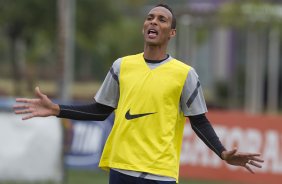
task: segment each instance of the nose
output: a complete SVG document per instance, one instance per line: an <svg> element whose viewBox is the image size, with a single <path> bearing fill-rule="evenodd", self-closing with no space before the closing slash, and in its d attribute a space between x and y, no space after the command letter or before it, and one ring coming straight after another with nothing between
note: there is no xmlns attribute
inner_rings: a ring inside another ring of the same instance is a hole
<svg viewBox="0 0 282 184"><path fill-rule="evenodd" d="M157 19L155 18L153 18L150 23L152 25L156 25L157 23Z"/></svg>

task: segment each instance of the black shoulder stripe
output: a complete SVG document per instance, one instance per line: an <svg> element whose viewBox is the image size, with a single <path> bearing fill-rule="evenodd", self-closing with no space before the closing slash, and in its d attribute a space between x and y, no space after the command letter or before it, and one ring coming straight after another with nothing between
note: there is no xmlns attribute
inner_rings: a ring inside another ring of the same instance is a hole
<svg viewBox="0 0 282 184"><path fill-rule="evenodd" d="M195 89L190 97L186 103L187 107L189 108L198 94L198 88L200 87L200 83L198 80L197 84L196 89Z"/></svg>
<svg viewBox="0 0 282 184"><path fill-rule="evenodd" d="M119 80L118 77L114 72L113 68L111 68L110 70L110 74L111 73L113 78L115 79L118 84L119 84Z"/></svg>

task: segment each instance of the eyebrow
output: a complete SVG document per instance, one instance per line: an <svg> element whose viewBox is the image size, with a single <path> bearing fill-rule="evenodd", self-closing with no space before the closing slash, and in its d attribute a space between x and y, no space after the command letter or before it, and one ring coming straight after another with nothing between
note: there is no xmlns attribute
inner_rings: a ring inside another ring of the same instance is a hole
<svg viewBox="0 0 282 184"><path fill-rule="evenodd" d="M163 15L156 15L158 16L156 17L164 18L168 20L170 18ZM149 17L156 16L155 14L151 13L150 13L146 16Z"/></svg>

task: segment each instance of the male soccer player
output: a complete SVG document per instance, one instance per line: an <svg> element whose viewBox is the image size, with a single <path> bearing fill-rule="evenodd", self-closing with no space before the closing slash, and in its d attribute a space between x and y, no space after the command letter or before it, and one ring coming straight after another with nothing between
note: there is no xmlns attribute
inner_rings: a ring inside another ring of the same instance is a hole
<svg viewBox="0 0 282 184"><path fill-rule="evenodd" d="M159 4L149 12L143 25L144 47L144 53L119 58L113 64L95 98L94 102L88 105L76 106L59 105L51 102L47 96L41 93L38 86L35 91L38 99L17 98L17 102L25 103L14 106L16 114L28 114L22 118L27 119L34 117L56 116L62 118L85 120L105 120L115 109L115 119L113 127L105 145L99 166L110 171L109 184L174 184L178 181L180 153L185 117L189 118L194 131L205 143L211 149L222 159L229 164L244 167L253 174L252 166L260 168L263 161L258 153L241 153L234 149L228 152L221 143L206 116L207 109L198 76L193 68L179 61L167 54L168 41L176 35L176 19L170 7L164 4Z"/></svg>

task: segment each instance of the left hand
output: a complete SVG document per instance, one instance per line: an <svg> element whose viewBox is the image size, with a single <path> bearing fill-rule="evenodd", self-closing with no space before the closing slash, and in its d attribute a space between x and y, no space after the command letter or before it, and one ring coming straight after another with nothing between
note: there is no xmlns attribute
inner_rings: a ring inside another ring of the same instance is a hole
<svg viewBox="0 0 282 184"><path fill-rule="evenodd" d="M258 157L261 155L258 153L245 153L237 152L237 150L236 148L230 151L223 151L221 155L224 161L225 160L228 164L232 165L245 167L248 171L254 174L255 173L250 166L253 166L258 168L262 168L261 162L262 163L265 161Z"/></svg>

